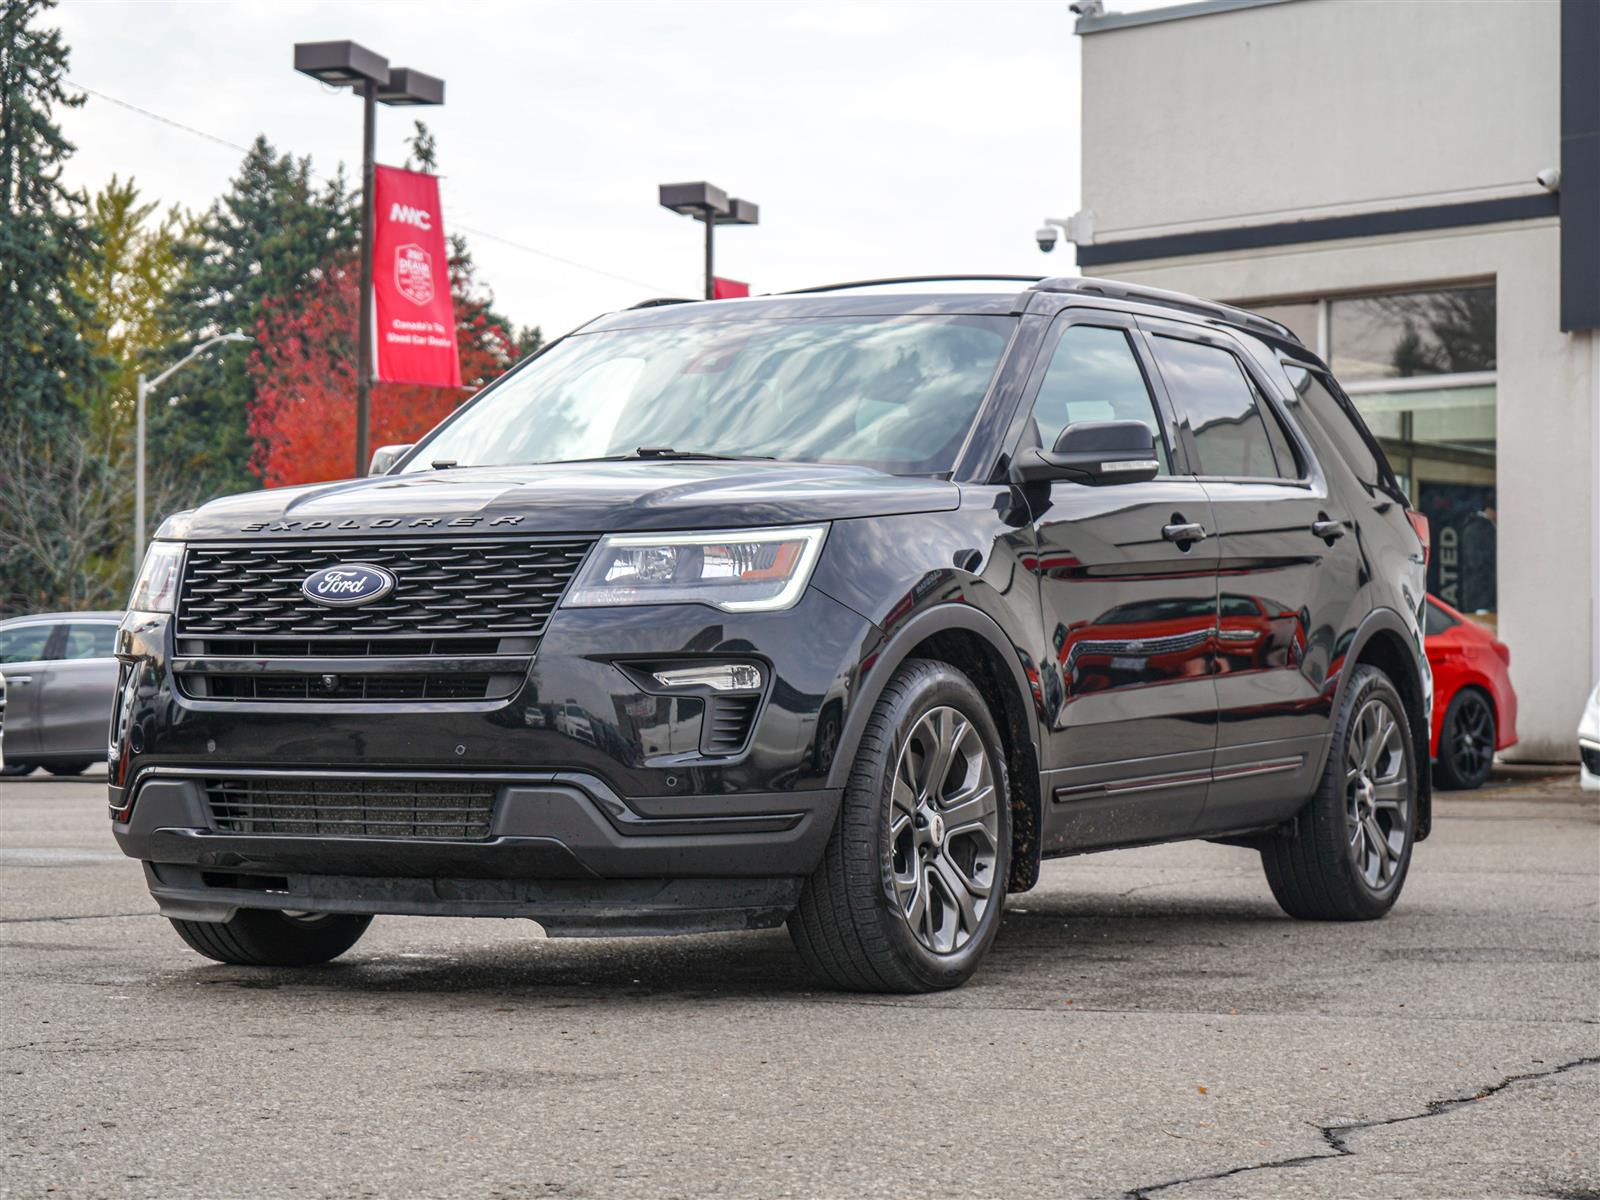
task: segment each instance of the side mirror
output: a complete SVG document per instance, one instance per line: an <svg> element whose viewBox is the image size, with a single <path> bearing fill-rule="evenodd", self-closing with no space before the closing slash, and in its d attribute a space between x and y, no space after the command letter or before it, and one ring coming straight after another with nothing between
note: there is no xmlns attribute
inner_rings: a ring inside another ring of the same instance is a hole
<svg viewBox="0 0 1600 1200"><path fill-rule="evenodd" d="M1137 421L1076 422L1063 430L1050 452L1032 448L1019 451L1011 471L1013 479L1019 482L1067 480L1094 485L1148 481L1156 477L1160 469L1152 432L1144 423Z"/></svg>
<svg viewBox="0 0 1600 1200"><path fill-rule="evenodd" d="M369 476L386 475L400 459L413 448L414 444L392 444L379 447L373 453L368 471Z"/></svg>

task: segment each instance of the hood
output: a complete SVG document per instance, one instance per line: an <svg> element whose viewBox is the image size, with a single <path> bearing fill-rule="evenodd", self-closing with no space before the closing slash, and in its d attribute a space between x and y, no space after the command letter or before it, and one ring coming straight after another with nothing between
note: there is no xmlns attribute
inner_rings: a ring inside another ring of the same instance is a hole
<svg viewBox="0 0 1600 1200"><path fill-rule="evenodd" d="M161 536L195 540L336 535L378 531L395 534L445 531L555 533L754 527L955 509L959 501L959 487L943 480L894 476L863 467L776 462L631 460L627 461L460 468L268 490L226 497L170 519Z"/></svg>

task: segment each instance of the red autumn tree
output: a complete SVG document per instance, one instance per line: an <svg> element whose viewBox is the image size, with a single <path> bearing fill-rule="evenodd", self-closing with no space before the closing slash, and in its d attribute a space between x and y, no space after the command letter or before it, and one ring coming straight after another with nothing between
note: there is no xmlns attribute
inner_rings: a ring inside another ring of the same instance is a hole
<svg viewBox="0 0 1600 1200"><path fill-rule="evenodd" d="M354 464L358 273L353 261L340 261L325 269L307 292L264 300L249 364L255 394L248 425L255 446L251 466L267 487L349 478ZM492 298L477 284L473 262L460 239L453 239L450 272L464 389L459 390L386 383L373 384L371 399L371 445L416 441L474 392L504 372L519 356L519 347L507 325L492 311Z"/></svg>

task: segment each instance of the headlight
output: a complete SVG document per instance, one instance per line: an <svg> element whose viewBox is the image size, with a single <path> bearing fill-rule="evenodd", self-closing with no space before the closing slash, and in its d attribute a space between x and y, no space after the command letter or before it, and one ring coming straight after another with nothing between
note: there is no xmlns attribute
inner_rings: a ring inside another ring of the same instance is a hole
<svg viewBox="0 0 1600 1200"><path fill-rule="evenodd" d="M185 545L179 542L155 541L149 547L128 603L127 610L162 613L174 613Z"/></svg>
<svg viewBox="0 0 1600 1200"><path fill-rule="evenodd" d="M693 533L609 535L601 539L563 603L570 607L704 603L732 612L773 611L792 607L806 586L821 549L827 525Z"/></svg>

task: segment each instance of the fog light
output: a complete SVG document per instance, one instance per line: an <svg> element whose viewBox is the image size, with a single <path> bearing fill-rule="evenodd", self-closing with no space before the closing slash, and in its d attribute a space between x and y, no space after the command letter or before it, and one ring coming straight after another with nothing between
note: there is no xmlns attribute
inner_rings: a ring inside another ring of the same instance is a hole
<svg viewBox="0 0 1600 1200"><path fill-rule="evenodd" d="M653 672L653 678L665 687L706 687L716 691L753 691L762 688L762 676L758 667L750 664L731 663L666 669Z"/></svg>

